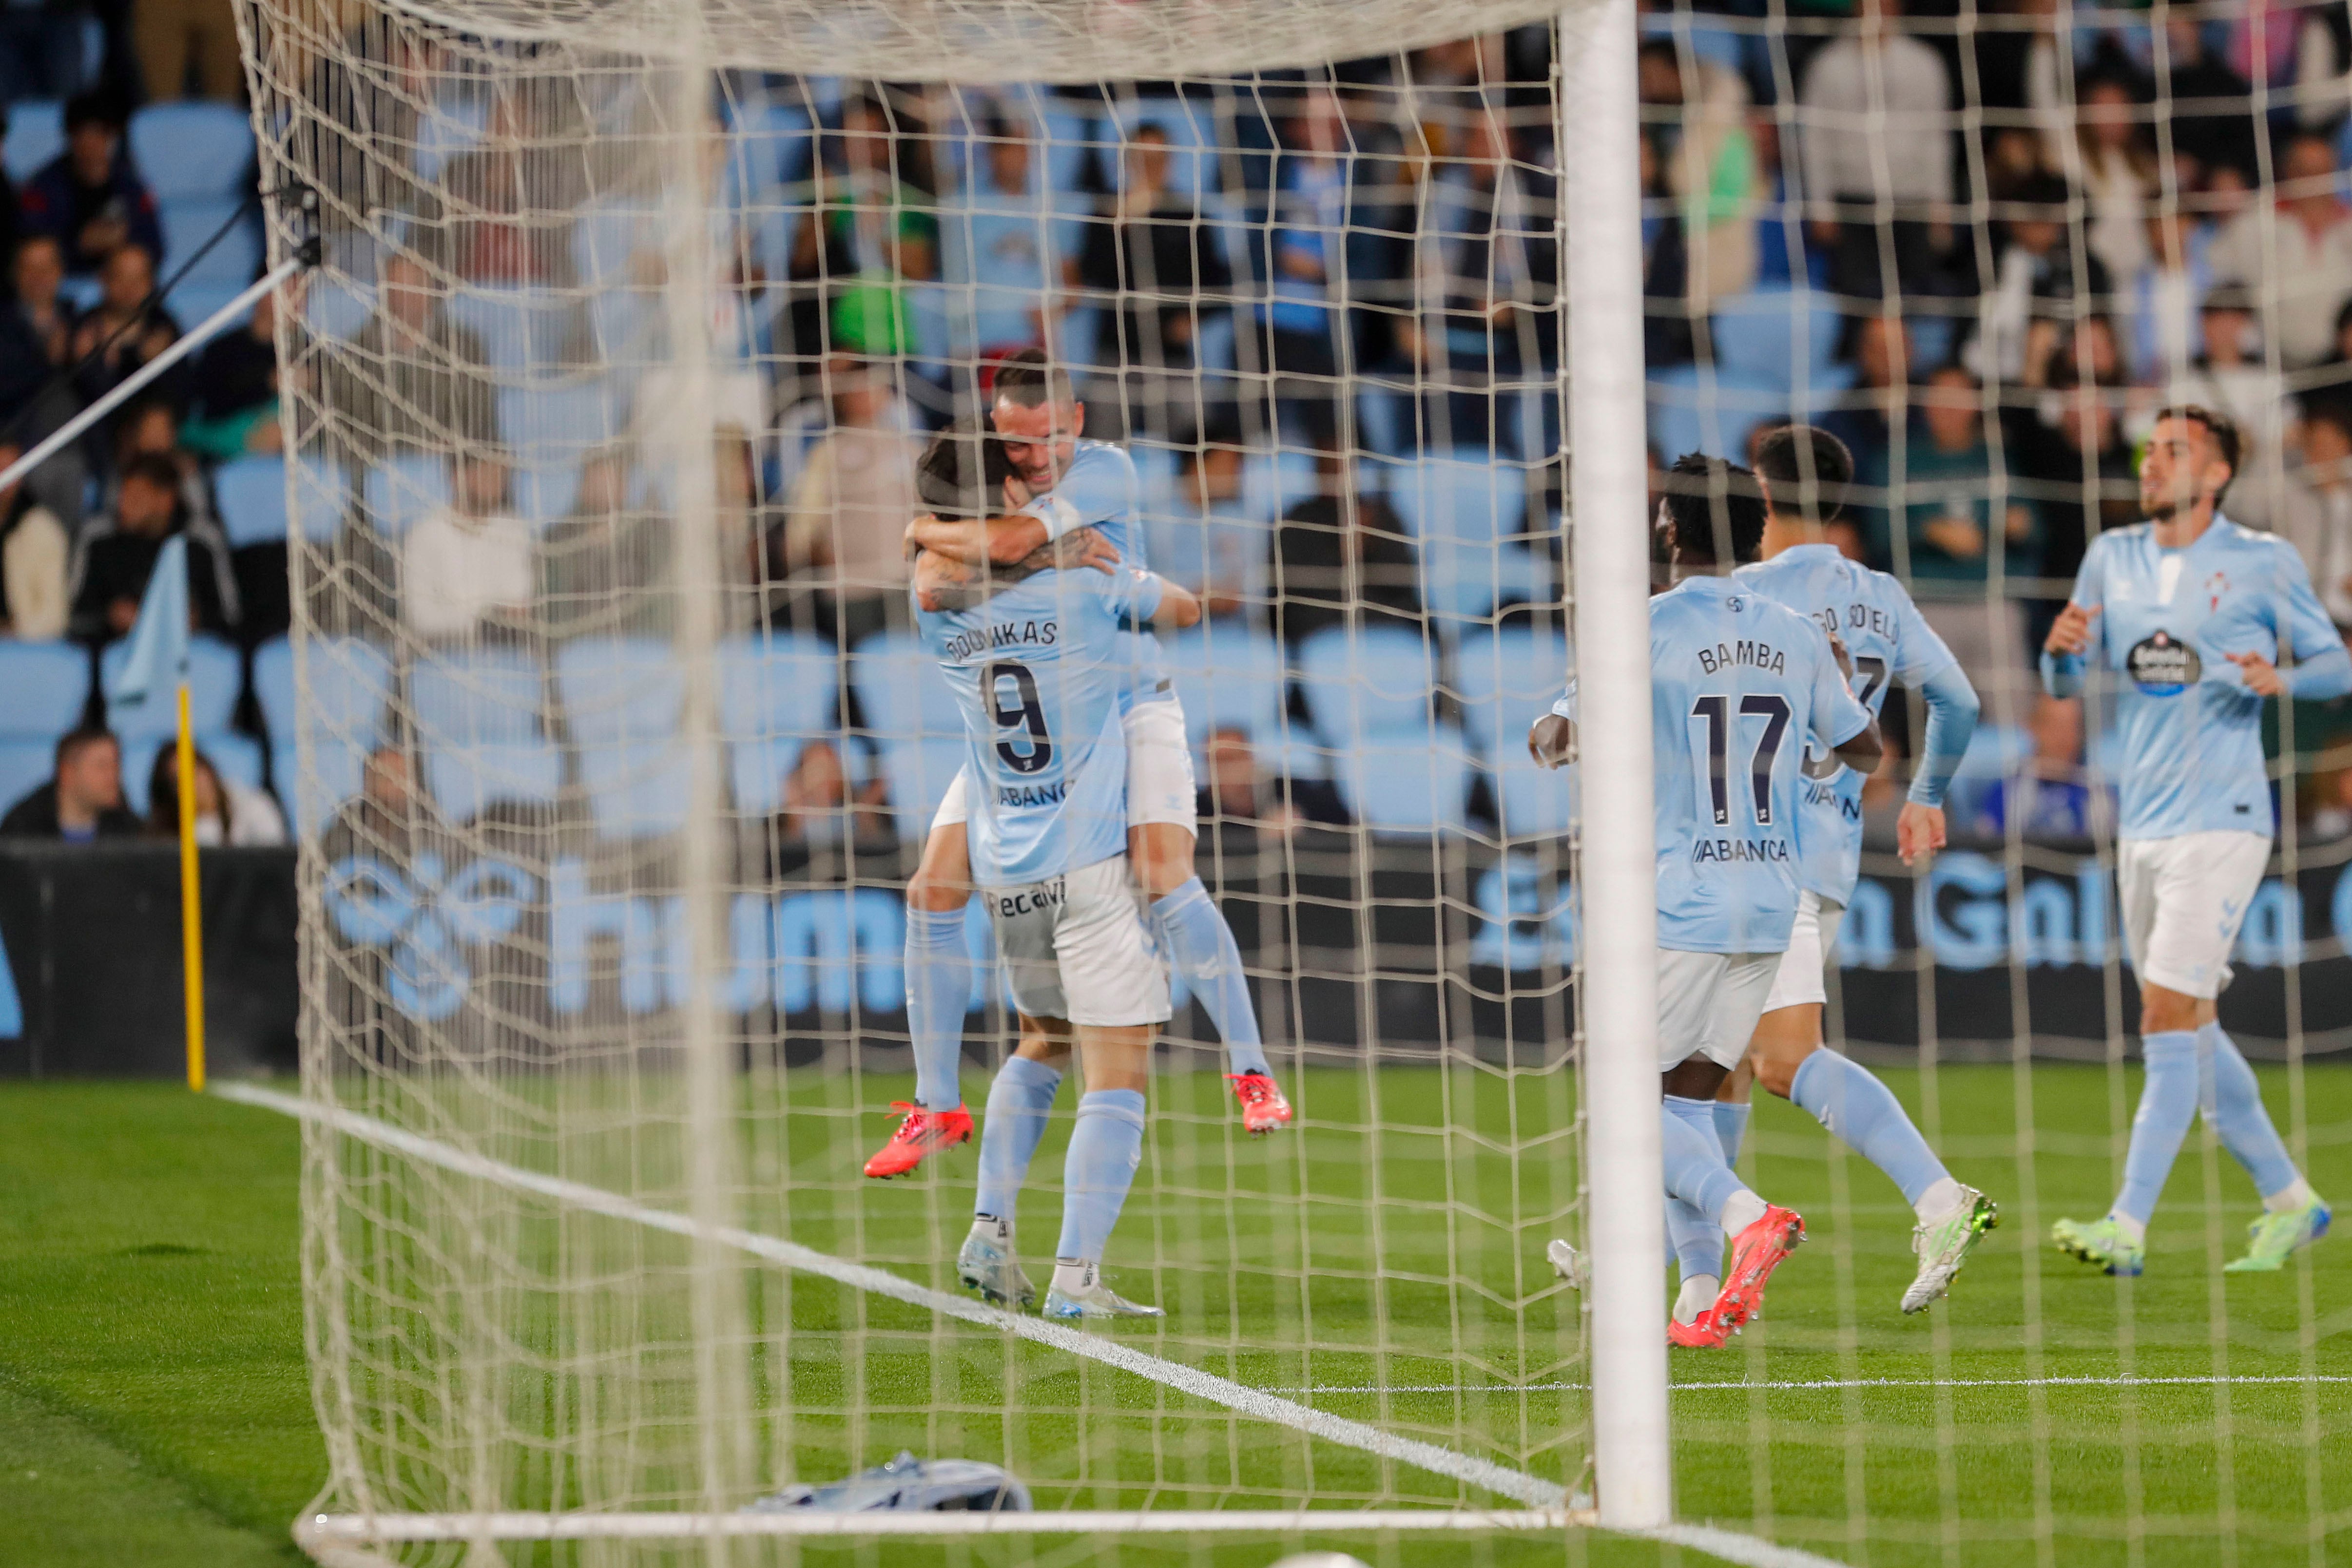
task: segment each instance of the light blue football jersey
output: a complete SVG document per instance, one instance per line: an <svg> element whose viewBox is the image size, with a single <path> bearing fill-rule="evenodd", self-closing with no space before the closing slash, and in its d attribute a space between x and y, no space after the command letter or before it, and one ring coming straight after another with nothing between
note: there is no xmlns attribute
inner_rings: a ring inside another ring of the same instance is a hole
<svg viewBox="0 0 2352 1568"><path fill-rule="evenodd" d="M967 610L918 612L918 625L959 699L965 727L969 855L977 885L1009 886L1033 883L1122 854L1127 844L1126 762L1120 695L1129 674L1121 620L1141 624L1158 610L1162 590L1157 578L1124 566L1112 575L1087 570L1043 572Z"/></svg>
<svg viewBox="0 0 2352 1568"><path fill-rule="evenodd" d="M1737 569L1733 580L1809 618L1844 641L1853 667L1851 688L1874 720L1881 715L1891 680L1916 689L1956 664L1957 659L1926 622L1896 578L1847 559L1832 544L1811 544L1791 548L1772 558ZM1858 879L1863 834L1863 776L1811 742L1805 749L1799 837L1801 887L1841 904L1849 902Z"/></svg>
<svg viewBox="0 0 2352 1568"><path fill-rule="evenodd" d="M1095 528L1119 554L1122 565L1140 570L1150 570L1146 536L1139 518L1140 486L1131 456L1123 447L1108 443L1081 439L1075 444L1074 458L1050 492L1036 497L1018 514L1035 517L1062 535L1081 527ZM1121 702L1174 700L1157 637L1146 629L1129 632L1124 648L1129 672Z"/></svg>
<svg viewBox="0 0 2352 1568"><path fill-rule="evenodd" d="M2278 663L2284 648L2298 661L2342 657L2342 640L2315 596L2305 565L2290 542L2219 517L2185 549L2163 549L2148 523L2104 531L2094 539L2080 567L2072 601L2101 612L2091 620L2087 667L2116 690L2121 742L2119 837L2156 839L2207 831L2275 831L2275 821L2261 738L2262 697L2246 687L2242 672L2224 654L2252 652Z"/></svg>
<svg viewBox="0 0 2352 1568"><path fill-rule="evenodd" d="M1733 579L1709 576L1691 578L1650 601L1658 939L1665 949L1726 953L1785 952L1799 900L1798 848L1802 754L1808 736L1830 750L1863 732L1872 721L1841 674L1825 637L1813 622ZM1553 710L1574 718L1574 689Z"/></svg>

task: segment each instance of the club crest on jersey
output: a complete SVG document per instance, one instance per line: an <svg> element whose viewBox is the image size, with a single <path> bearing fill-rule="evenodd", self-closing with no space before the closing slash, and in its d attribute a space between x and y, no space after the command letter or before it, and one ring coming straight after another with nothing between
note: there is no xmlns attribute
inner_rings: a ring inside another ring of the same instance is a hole
<svg viewBox="0 0 2352 1568"><path fill-rule="evenodd" d="M2209 600L2209 613L2218 611L2219 600L2227 593L2230 588L2230 580L2224 571L2216 570L2209 577L2204 585L2204 591Z"/></svg>
<svg viewBox="0 0 2352 1568"><path fill-rule="evenodd" d="M2130 648L2126 660L2126 672L2144 695L2161 696L2177 695L2201 679L2201 660L2194 648L2161 630Z"/></svg>

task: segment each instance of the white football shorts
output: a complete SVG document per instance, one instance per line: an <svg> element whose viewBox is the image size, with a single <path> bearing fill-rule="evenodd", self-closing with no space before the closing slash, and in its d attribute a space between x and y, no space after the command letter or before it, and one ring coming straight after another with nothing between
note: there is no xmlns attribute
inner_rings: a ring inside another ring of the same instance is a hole
<svg viewBox="0 0 2352 1568"><path fill-rule="evenodd" d="M1076 1024L1116 1027L1161 1023L1171 1017L1171 996L1166 973L1144 920L1141 904L1122 854L1034 884L981 889L1019 1009L1032 1018L1066 1019Z"/></svg>
<svg viewBox="0 0 2352 1568"><path fill-rule="evenodd" d="M1745 1055L1783 956L1781 953L1727 954L1658 949L1658 1055L1661 1072L1667 1071L1699 1054L1729 1071L1737 1067Z"/></svg>
<svg viewBox="0 0 2352 1568"><path fill-rule="evenodd" d="M1187 833L1197 835L1197 784L1181 704L1172 698L1135 703L1122 720L1128 754L1127 799L1129 827L1166 821L1182 827ZM967 768L958 772L934 817L932 829L968 821Z"/></svg>
<svg viewBox="0 0 2352 1568"><path fill-rule="evenodd" d="M2267 835L2220 829L2158 839L2120 841L2117 854L2119 893L2128 955L2139 980L2200 999L2213 999L2230 981L2228 957L2266 866L2273 842Z"/></svg>
<svg viewBox="0 0 2352 1568"><path fill-rule="evenodd" d="M1788 950L1784 953L1762 1009L1766 1013L1804 1004L1826 1005L1825 968L1832 952L1845 905L1805 891L1801 895Z"/></svg>

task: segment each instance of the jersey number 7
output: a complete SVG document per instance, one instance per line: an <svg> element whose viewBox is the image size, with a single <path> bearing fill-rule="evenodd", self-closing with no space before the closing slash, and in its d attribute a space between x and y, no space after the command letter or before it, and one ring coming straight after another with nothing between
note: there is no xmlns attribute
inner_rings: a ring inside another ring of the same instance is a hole
<svg viewBox="0 0 2352 1568"><path fill-rule="evenodd" d="M1739 698L1738 712L1741 717L1761 717L1765 722L1748 762L1753 819L1758 825L1772 824L1771 777L1774 762L1790 723L1792 710L1787 699L1780 695L1752 694ZM1729 822L1727 768L1731 706L1729 696L1714 693L1696 698L1689 716L1705 721L1705 757L1696 758L1709 787L1713 821L1719 826Z"/></svg>

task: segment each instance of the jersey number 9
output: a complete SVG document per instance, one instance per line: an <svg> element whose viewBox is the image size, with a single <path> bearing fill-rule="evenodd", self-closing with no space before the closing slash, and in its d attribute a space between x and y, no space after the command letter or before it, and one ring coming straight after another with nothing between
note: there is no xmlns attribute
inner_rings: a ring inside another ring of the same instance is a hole
<svg viewBox="0 0 2352 1568"><path fill-rule="evenodd" d="M1034 677L1025 665L1005 661L987 666L982 679L993 717L1000 731L1025 732L1029 738L1025 751L1013 737L998 740L995 748L1000 758L1017 774L1034 774L1049 767L1053 751L1047 722ZM1017 706L1007 707L1002 681L1011 679Z"/></svg>

